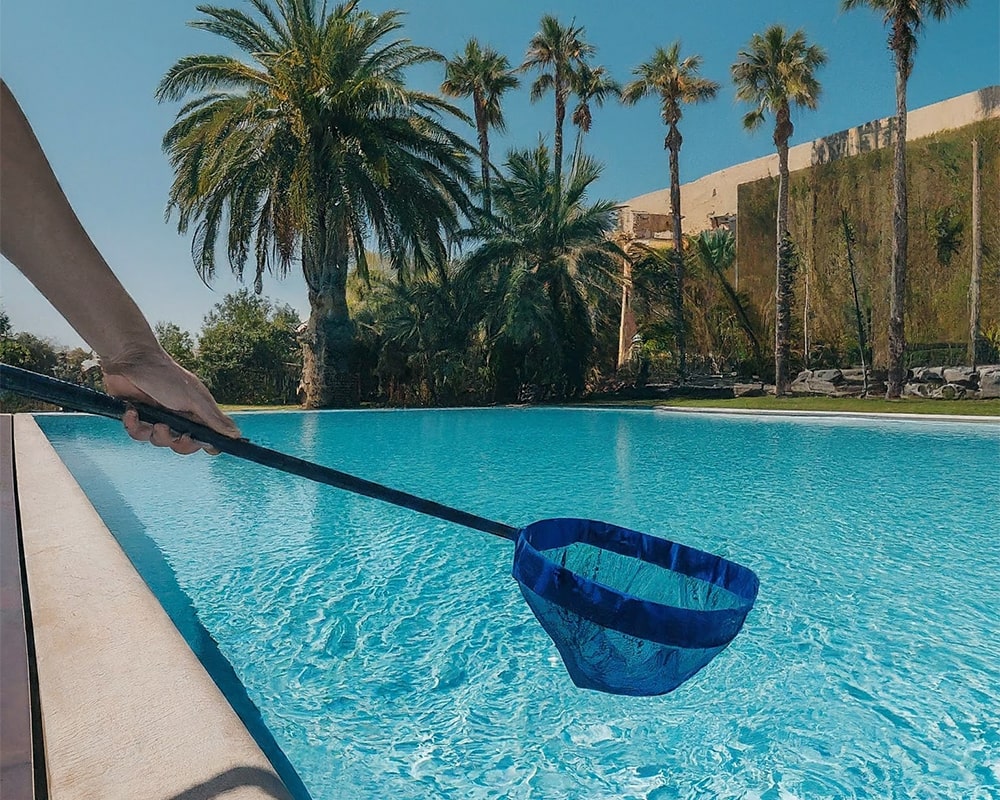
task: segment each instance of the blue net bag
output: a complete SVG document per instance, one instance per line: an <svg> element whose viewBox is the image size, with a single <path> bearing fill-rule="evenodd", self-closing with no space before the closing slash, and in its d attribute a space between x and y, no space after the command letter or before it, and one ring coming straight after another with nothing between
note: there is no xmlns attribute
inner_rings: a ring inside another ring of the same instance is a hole
<svg viewBox="0 0 1000 800"><path fill-rule="evenodd" d="M760 584L755 574L746 567L697 549L610 524L581 519L563 518L536 522L521 530L517 538L512 573L527 603L556 646L575 685L608 693L638 696L658 695L670 692L699 671L734 639L753 605Z"/></svg>

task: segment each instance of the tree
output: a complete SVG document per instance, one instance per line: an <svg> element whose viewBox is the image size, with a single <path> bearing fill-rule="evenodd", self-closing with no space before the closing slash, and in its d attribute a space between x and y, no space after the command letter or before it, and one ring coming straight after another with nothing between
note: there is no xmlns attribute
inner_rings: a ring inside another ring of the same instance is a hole
<svg viewBox="0 0 1000 800"><path fill-rule="evenodd" d="M190 371L197 372L197 359L194 353L195 343L190 333L183 330L176 324L160 321L154 327L154 333L159 343L168 354L179 364Z"/></svg>
<svg viewBox="0 0 1000 800"><path fill-rule="evenodd" d="M735 263L736 249L735 236L729 231L724 230L702 231L693 239L694 249L699 261L703 267L716 276L739 325L751 348L757 374L762 374L765 365L762 348L760 342L762 335L760 321L745 296L741 296L728 279L726 272Z"/></svg>
<svg viewBox="0 0 1000 800"><path fill-rule="evenodd" d="M330 8L314 0L250 0L257 16L235 9L198 6L204 17L190 24L221 36L245 52L247 61L224 55L195 55L182 58L165 74L156 93L161 102L188 99L162 141L175 172L168 210L177 212L180 233L194 226L192 250L197 271L208 282L215 272L215 253L224 225L229 264L240 278L251 254L255 263L254 287L260 293L265 270L285 274L299 258L307 286L311 312L303 337L303 383L305 407L351 404L355 399L348 360L354 332L345 296L348 269L367 270L365 243L375 241L394 269L439 270L447 257L447 242L462 226L461 215L476 213L466 191L473 181L470 166L472 148L444 125L443 118L465 116L441 98L405 87L404 74L409 67L443 59L435 51L392 37L401 27L399 11L377 14L356 10L357 0Z"/></svg>
<svg viewBox="0 0 1000 800"><path fill-rule="evenodd" d="M491 214L489 141L488 132L491 127L502 132L506 128L500 99L504 93L518 86L520 81L512 72L508 58L489 47L482 48L476 39L472 38L467 43L464 53L457 54L446 63L445 78L440 91L451 97L472 97L480 151L482 191L484 211Z"/></svg>
<svg viewBox="0 0 1000 800"><path fill-rule="evenodd" d="M563 130L567 102L577 80L576 73L596 50L593 46L583 41L584 27L575 25L563 26L554 16L546 14L541 18L539 31L531 38L521 70L535 69L540 73L531 87L531 98L534 103L551 89L555 97L554 168L555 186L561 186L563 147Z"/></svg>
<svg viewBox="0 0 1000 800"><path fill-rule="evenodd" d="M574 166L582 154L582 145L585 134L589 133L593 123L591 103L601 108L608 97L620 97L622 89L619 83L611 77L604 66L592 67L584 62L575 76L574 91L579 101L571 116L571 121L578 129L574 150L573 161Z"/></svg>
<svg viewBox="0 0 1000 800"><path fill-rule="evenodd" d="M443 282L437 274L405 283L388 277L375 277L365 292L359 320L372 340L373 366L382 395L393 405L429 405L451 404L478 399L474 360L469 350L469 327L460 290L461 282L451 279Z"/></svg>
<svg viewBox="0 0 1000 800"><path fill-rule="evenodd" d="M469 255L463 268L463 280L474 287L465 290L480 297L479 327L489 348L488 366L497 383L498 400L510 400L520 384L536 384L548 397L578 396L584 389L588 369L593 362L596 337L594 311L601 296L610 294L623 253L607 236L614 227L614 203L605 200L586 204L587 191L601 173L597 163L584 155L557 190L554 163L546 146L513 152L507 158L506 173L496 186L496 222L490 229L473 232L482 243Z"/></svg>
<svg viewBox="0 0 1000 800"><path fill-rule="evenodd" d="M8 335L0 336L0 361L18 367L42 374L54 376L59 362L59 352L51 340L42 338L25 331L14 334L12 330Z"/></svg>
<svg viewBox="0 0 1000 800"><path fill-rule="evenodd" d="M883 14L883 22L890 30L888 46L893 55L896 73L896 114L894 138L892 259L890 283L890 305L887 394L887 399L899 399L904 377L903 358L906 346L904 318L908 237L906 163L907 83L913 68L913 59L917 44L917 37L929 16L942 21L954 10L965 6L968 0L842 0L845 11L865 6Z"/></svg>
<svg viewBox="0 0 1000 800"><path fill-rule="evenodd" d="M200 373L218 401L226 403L281 404L294 402L301 364L296 332L299 322L297 313L290 306L275 306L267 299L243 289L225 296L206 316L198 341L199 365Z"/></svg>
<svg viewBox="0 0 1000 800"><path fill-rule="evenodd" d="M768 113L775 116L773 140L778 152L779 173L776 227L776 252L775 373L776 395L781 396L788 392L790 385L788 364L790 347L792 267L794 248L788 230L789 140L794 130L790 109L794 105L812 109L816 108L822 89L814 73L827 62L826 54L818 45L809 45L802 29L788 35L782 25L772 25L761 34L754 34L746 50L740 51L731 71L736 88L737 99L751 104L756 107L744 116L743 125L749 132L758 129Z"/></svg>
<svg viewBox="0 0 1000 800"><path fill-rule="evenodd" d="M685 377L686 363L685 329L683 311L684 268L679 166L679 154L683 140L678 125L682 117L682 106L714 99L720 85L699 75L702 59L697 55L681 58L679 41L675 41L667 50L658 47L650 60L641 64L632 71L638 78L627 85L621 94L624 104L632 105L645 96L656 93L660 98L661 114L668 131L664 144L669 153L672 223L675 274L674 297L675 326L681 380Z"/></svg>

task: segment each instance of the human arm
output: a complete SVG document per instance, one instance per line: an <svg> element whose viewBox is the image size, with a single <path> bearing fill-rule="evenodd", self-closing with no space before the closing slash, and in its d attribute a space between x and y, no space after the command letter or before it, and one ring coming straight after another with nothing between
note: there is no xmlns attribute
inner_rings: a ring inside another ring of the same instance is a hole
<svg viewBox="0 0 1000 800"><path fill-rule="evenodd" d="M240 435L233 421L220 411L211 395L198 378L175 363L160 346L141 311L118 280L82 226L64 194L28 122L5 82L0 82L0 250L50 302L100 357L107 390L116 396L169 408L234 438ZM200 447L188 437L179 437L164 426L148 426L132 412L124 420L130 435L186 454Z"/></svg>

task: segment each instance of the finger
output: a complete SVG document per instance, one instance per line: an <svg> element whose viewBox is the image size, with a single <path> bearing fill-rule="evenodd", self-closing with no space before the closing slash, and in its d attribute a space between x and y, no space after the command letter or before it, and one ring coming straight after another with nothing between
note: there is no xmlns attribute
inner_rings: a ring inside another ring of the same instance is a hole
<svg viewBox="0 0 1000 800"><path fill-rule="evenodd" d="M202 445L194 440L187 434L182 434L174 439L169 446L171 450L181 455L190 455L197 452L202 449Z"/></svg>
<svg viewBox="0 0 1000 800"><path fill-rule="evenodd" d="M135 409L129 408L123 416L123 424L129 436L136 441L144 442L148 442L153 432L153 426L152 424L141 421L138 414Z"/></svg>
<svg viewBox="0 0 1000 800"><path fill-rule="evenodd" d="M160 423L155 423L153 427L152 433L149 439L150 443L158 447L166 447L171 448L180 435L171 430L167 425Z"/></svg>

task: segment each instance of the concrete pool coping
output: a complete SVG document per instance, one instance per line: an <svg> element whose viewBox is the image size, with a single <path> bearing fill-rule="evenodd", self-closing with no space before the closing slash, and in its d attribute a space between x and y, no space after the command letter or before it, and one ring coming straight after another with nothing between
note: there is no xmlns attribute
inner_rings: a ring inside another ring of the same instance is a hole
<svg viewBox="0 0 1000 800"><path fill-rule="evenodd" d="M883 420L913 422L950 422L1000 424L1000 416L935 414L877 412L832 411L789 409L764 409L705 407L684 407L661 405L651 406L654 411L666 413L751 416L805 418L849 419L864 420Z"/></svg>
<svg viewBox="0 0 1000 800"><path fill-rule="evenodd" d="M105 800L205 800L223 796L228 800L290 800L291 795L218 687L188 646L30 415L14 416L14 448L18 504L34 641L49 799L98 798Z"/></svg>

